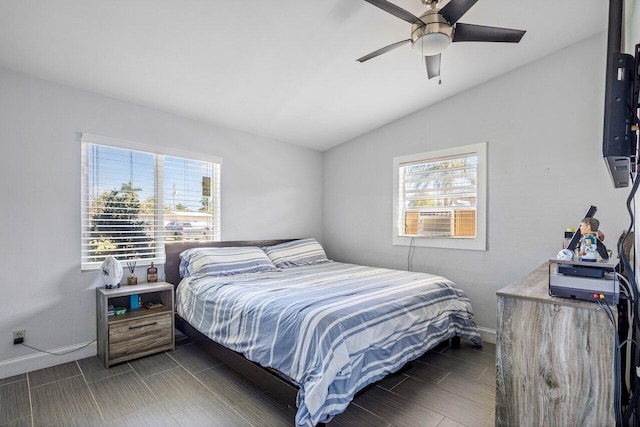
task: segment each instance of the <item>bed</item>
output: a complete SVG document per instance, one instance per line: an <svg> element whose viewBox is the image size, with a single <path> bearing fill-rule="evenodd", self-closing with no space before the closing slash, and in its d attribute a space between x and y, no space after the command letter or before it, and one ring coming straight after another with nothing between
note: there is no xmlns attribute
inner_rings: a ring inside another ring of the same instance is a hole
<svg viewBox="0 0 640 427"><path fill-rule="evenodd" d="M296 402L296 425L309 426L330 421L332 417L344 411L357 392L396 371L443 341L458 337L482 345L468 298L451 282L439 276L335 262L328 259L319 243L313 239L227 242L178 242L166 244L165 276L167 281L176 285L176 325L179 330L202 344L221 360L284 402Z"/></svg>

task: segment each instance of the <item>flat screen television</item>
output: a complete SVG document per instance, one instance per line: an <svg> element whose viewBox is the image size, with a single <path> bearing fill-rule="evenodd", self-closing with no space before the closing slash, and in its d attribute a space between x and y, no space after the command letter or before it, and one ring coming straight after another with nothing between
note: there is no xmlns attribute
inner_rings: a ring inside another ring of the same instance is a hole
<svg viewBox="0 0 640 427"><path fill-rule="evenodd" d="M610 0L609 13L606 75L605 86L604 123L603 134L603 156L615 188L629 186L631 174L635 172L636 165L637 135L633 125L638 109L638 90L640 86L638 82L639 73L638 64L638 46L636 46L636 56L621 52L623 19L623 0Z"/></svg>

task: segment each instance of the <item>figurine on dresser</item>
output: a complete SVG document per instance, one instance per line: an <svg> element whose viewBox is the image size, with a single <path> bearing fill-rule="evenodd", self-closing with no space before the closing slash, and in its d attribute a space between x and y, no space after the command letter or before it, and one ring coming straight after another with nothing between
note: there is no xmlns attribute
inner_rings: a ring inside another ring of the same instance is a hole
<svg viewBox="0 0 640 427"><path fill-rule="evenodd" d="M599 221L595 218L589 217L581 220L580 225L580 232L582 236L579 249L579 261L596 262L598 257L598 245L602 245L605 251L600 250L601 253L607 253L602 242L604 239L604 234L599 231ZM603 256L605 259L609 256Z"/></svg>

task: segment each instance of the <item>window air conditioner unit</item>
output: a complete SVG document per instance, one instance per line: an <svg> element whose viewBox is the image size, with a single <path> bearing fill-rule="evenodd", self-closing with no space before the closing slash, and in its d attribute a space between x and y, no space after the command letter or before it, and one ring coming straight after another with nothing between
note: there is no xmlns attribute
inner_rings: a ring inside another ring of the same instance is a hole
<svg viewBox="0 0 640 427"><path fill-rule="evenodd" d="M454 214L453 210L443 210L439 211L423 211L419 212L418 221L418 235L428 237L448 237L454 235Z"/></svg>

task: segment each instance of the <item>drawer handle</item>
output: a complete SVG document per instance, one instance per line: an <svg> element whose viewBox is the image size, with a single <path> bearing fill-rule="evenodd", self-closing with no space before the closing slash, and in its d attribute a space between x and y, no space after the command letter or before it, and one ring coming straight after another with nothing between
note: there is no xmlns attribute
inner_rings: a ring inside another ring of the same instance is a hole
<svg viewBox="0 0 640 427"><path fill-rule="evenodd" d="M151 323L137 326L131 326L130 325L129 330L132 330L142 328L148 326L152 326L157 324L157 322L155 322Z"/></svg>

